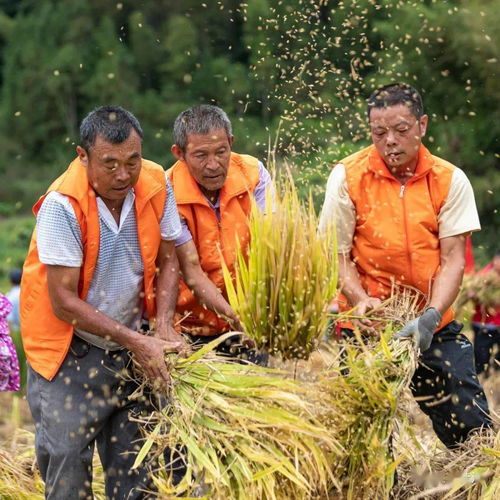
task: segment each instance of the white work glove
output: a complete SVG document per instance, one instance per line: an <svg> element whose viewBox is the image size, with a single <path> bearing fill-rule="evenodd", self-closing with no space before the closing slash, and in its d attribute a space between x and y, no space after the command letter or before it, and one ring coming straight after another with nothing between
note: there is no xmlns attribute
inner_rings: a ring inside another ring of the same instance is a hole
<svg viewBox="0 0 500 500"><path fill-rule="evenodd" d="M412 338L414 342L415 346L419 348L421 352L425 352L430 347L434 332L441 321L442 318L440 313L433 307L426 309L423 314L406 324L394 337L399 339Z"/></svg>

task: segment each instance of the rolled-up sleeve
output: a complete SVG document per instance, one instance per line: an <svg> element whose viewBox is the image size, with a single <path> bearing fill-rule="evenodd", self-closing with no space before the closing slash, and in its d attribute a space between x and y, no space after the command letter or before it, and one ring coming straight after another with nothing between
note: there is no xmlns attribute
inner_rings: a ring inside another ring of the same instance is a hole
<svg viewBox="0 0 500 500"><path fill-rule="evenodd" d="M346 181L345 168L343 164L337 164L332 171L329 177L325 194L325 200L322 209L319 222L319 232L324 234L331 224L335 229L337 237L337 249L338 253L348 253L352 250L353 239L356 223L356 213L354 205L349 195Z"/></svg>
<svg viewBox="0 0 500 500"><path fill-rule="evenodd" d="M57 192L50 192L43 202L37 215L37 248L40 260L43 264L70 267L81 267L83 260L83 247L80 227L73 208L68 198Z"/></svg>
<svg viewBox="0 0 500 500"><path fill-rule="evenodd" d="M167 196L164 208L164 212L160 223L161 235L162 240L169 241L176 240L180 235L182 230L174 193L170 181L166 174Z"/></svg>
<svg viewBox="0 0 500 500"><path fill-rule="evenodd" d="M440 211L438 216L439 232L439 238L445 238L475 231L479 231L481 227L475 201L473 190L469 180L463 171L459 168L454 169L448 196Z"/></svg>

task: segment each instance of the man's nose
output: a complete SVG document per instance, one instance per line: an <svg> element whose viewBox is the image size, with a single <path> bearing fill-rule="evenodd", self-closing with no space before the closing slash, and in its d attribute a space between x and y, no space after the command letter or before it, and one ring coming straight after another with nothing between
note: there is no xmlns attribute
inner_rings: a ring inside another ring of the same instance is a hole
<svg viewBox="0 0 500 500"><path fill-rule="evenodd" d="M393 145L397 143L397 137L395 131L394 131L391 129L390 128L387 132L386 141L387 145Z"/></svg>
<svg viewBox="0 0 500 500"><path fill-rule="evenodd" d="M209 156L205 165L206 168L211 170L215 170L218 168L218 164L216 160L215 156Z"/></svg>
<svg viewBox="0 0 500 500"><path fill-rule="evenodd" d="M130 179L130 173L127 168L123 165L118 165L115 171L115 179L124 182Z"/></svg>

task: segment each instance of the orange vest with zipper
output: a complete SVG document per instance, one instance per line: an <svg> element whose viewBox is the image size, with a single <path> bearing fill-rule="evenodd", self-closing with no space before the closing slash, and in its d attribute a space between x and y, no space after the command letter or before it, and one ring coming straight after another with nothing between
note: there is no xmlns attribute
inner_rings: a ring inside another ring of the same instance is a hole
<svg viewBox="0 0 500 500"><path fill-rule="evenodd" d="M48 290L46 265L40 262L37 249L36 227L31 240L28 256L23 267L20 302L21 329L23 344L27 359L32 369L50 381L57 373L68 352L73 334L73 326L57 318L53 311ZM166 196L165 172L161 166L146 160L142 160L142 169L138 180L134 188L138 237L144 264L144 296L145 308L150 318L155 316L154 282L156 271L156 259L161 239L159 222L162 218ZM46 195L53 190L69 197L81 230L83 249L83 263L81 269L78 293L81 299L85 300L91 283L98 256L100 234L98 213L95 190L89 185L85 167L80 163L79 159L75 159L68 168L49 188L34 206L33 211L36 216Z"/></svg>
<svg viewBox="0 0 500 500"><path fill-rule="evenodd" d="M232 272L237 252L237 240L244 249L249 243L249 236L248 220L252 204L252 194L259 181L258 160L250 156L231 153L230 164L225 182L220 192L220 223L194 179L189 172L188 167L184 162L178 161L168 172L175 196L180 216L186 221L198 253L202 269L226 297L219 252L221 252L230 271ZM183 281L181 279L177 309L182 318L188 314L181 324L191 333L199 335L212 335L230 330L228 323L201 305Z"/></svg>
<svg viewBox="0 0 500 500"><path fill-rule="evenodd" d="M373 145L348 157L341 162L345 167L348 191L356 211L356 221L351 258L356 264L363 287L370 296L384 299L390 296L392 282L415 287L429 297L435 277L439 270L440 262L440 249L438 215L447 198L455 165L434 156L422 145L419 151L418 161L414 176L403 185L390 172ZM444 326L454 318L454 312L450 309L444 313L440 327Z"/></svg>

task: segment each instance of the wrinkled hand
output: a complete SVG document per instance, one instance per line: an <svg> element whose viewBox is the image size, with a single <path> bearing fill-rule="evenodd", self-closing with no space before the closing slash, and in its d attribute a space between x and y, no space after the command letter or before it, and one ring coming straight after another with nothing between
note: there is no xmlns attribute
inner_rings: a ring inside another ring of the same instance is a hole
<svg viewBox="0 0 500 500"><path fill-rule="evenodd" d="M441 321L441 315L437 309L431 307L426 309L422 315L411 321L395 335L395 338L401 339L410 338L414 341L415 346L419 348L421 352L425 352L430 347L433 337L434 332Z"/></svg>
<svg viewBox="0 0 500 500"><path fill-rule="evenodd" d="M192 351L191 347L182 334L177 331L170 323L165 325L157 325L154 332L154 336L160 339L164 340L168 342L180 342L181 348L177 350L182 356L186 357L190 355Z"/></svg>
<svg viewBox="0 0 500 500"><path fill-rule="evenodd" d="M380 299L373 297L367 297L356 304L354 311L354 315L359 316L363 316L369 312L375 310L380 307L382 303ZM357 325L360 330L367 334L375 336L377 332L372 321L368 319L358 319L353 321L354 324Z"/></svg>
<svg viewBox="0 0 500 500"><path fill-rule="evenodd" d="M141 336L130 349L141 366L145 374L150 380L154 381L158 380L163 383L170 384L170 375L165 360L165 353L170 352L179 352L182 348L184 344L180 341L166 341L155 337Z"/></svg>

